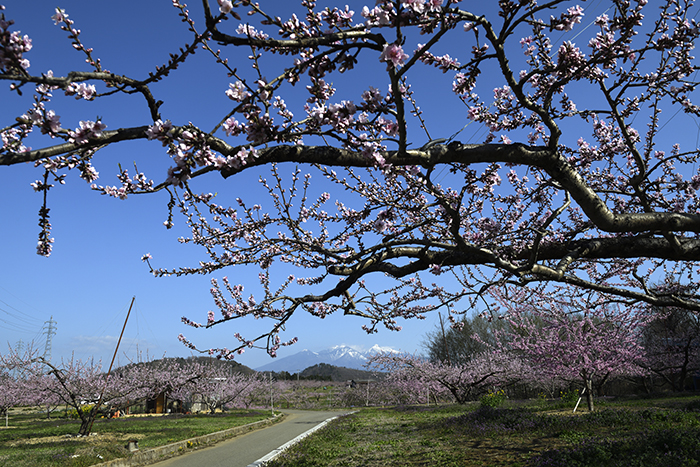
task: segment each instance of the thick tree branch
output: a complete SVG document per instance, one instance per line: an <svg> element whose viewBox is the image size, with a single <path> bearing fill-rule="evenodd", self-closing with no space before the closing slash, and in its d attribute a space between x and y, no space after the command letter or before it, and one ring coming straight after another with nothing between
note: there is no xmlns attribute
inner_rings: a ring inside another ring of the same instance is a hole
<svg viewBox="0 0 700 467"><path fill-rule="evenodd" d="M496 162L537 167L545 171L567 191L599 229L609 232L687 231L700 232L700 216L695 214L656 212L648 213L614 214L593 189L589 187L579 172L560 154L541 146L528 146L521 144L461 144L453 142L448 145L436 145L425 151L408 150L404 153L389 151L381 154L389 165L417 165L425 167L434 167L441 164L457 163L466 165L471 164ZM245 167L263 165L273 162L290 162L352 167L373 167L374 161L355 151L325 146L296 146L282 145L260 150L259 157L248 163ZM220 171L225 178L244 170L228 168Z"/></svg>
<svg viewBox="0 0 700 467"><path fill-rule="evenodd" d="M142 127L125 128L109 131L104 131L101 136L90 139L87 143L82 144L74 143L65 143L36 150L19 153L8 152L0 155L0 165L12 165L25 162L32 162L56 156L64 155L91 149L117 142L138 139L143 139L147 138L147 134L148 126L140 126Z"/></svg>

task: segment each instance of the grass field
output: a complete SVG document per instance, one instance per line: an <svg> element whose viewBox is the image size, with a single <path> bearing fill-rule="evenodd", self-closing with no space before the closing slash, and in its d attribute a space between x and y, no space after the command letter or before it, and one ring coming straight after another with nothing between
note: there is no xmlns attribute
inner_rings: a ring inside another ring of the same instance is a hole
<svg viewBox="0 0 700 467"><path fill-rule="evenodd" d="M130 455L126 447L129 440L138 440L139 448L143 450L219 431L269 418L269 411L232 411L225 414L207 415L187 415L173 414L165 416L131 417L112 419L96 419L93 428L93 436L79 438L75 437L80 425L80 420L55 419L47 420L45 415L24 411L13 411L9 420L10 427L0 429L0 466L45 467L70 467L87 466Z"/></svg>
<svg viewBox="0 0 700 467"><path fill-rule="evenodd" d="M490 407L476 403L468 406L414 407L363 410L356 414L338 420L284 453L267 467L394 466L622 466L700 466L700 396L600 403L601 409L592 413L582 412L572 413L571 409L543 402L507 403L500 407Z"/></svg>
<svg viewBox="0 0 700 467"><path fill-rule="evenodd" d="M337 420L284 453L267 467L400 466L606 466L700 466L700 395L675 397L598 401L599 410L590 414L584 410L573 414L568 401L508 401L492 405L490 399L465 405L367 408L353 415ZM74 437L80 422L62 419L46 420L42 414L15 411L10 418L11 428L0 430L0 465L33 467L56 466L86 466L129 455L125 447L129 439L137 439L141 449L167 444L267 418L267 412L239 411L223 415L176 415L96 420L93 431L97 434L86 438Z"/></svg>

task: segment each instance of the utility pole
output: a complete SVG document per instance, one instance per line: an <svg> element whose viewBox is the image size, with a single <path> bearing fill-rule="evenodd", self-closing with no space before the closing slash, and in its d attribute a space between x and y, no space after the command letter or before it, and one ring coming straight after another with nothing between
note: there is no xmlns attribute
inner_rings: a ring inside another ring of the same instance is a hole
<svg viewBox="0 0 700 467"><path fill-rule="evenodd" d="M121 332L108 370L106 376L104 385L102 389L98 400L91 410L92 419L86 433L79 433L85 436L89 435L93 426L95 417L101 405L103 400L104 394L107 384L121 341L135 300L135 296L133 296L129 307L123 327Z"/></svg>
<svg viewBox="0 0 700 467"><path fill-rule="evenodd" d="M50 320L44 323L44 332L47 336L45 347L45 351L43 356L44 360L51 362L52 344L52 338L56 333L56 326L57 322L53 320L53 317L51 316Z"/></svg>

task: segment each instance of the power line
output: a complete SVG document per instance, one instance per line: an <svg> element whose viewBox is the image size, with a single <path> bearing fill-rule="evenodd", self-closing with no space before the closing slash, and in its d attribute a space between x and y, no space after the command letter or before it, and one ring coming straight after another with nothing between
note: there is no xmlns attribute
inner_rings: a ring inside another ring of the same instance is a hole
<svg viewBox="0 0 700 467"><path fill-rule="evenodd" d="M0 303L1 303L23 316L23 318L32 321L37 322L41 322L41 319L36 318L33 316L20 310L4 301L5 300L0 299ZM0 289L17 300L40 313L42 313L41 310L36 309L30 304L24 301L5 288L0 285ZM13 316L19 319L22 319L15 314Z"/></svg>
<svg viewBox="0 0 700 467"><path fill-rule="evenodd" d="M19 332L30 333L32 332L37 328L33 327L25 326L20 323L12 322L2 318L0 318L0 328L6 329L13 332ZM0 311L5 311L3 310L0 309Z"/></svg>
<svg viewBox="0 0 700 467"><path fill-rule="evenodd" d="M16 308L0 299L0 304L5 305L0 307L0 311L1 311L10 317L23 323L29 325L36 325L42 321L39 319L28 316ZM13 312L5 308L5 307L15 311Z"/></svg>
<svg viewBox="0 0 700 467"><path fill-rule="evenodd" d="M35 337L40 334L41 319L35 317L37 313L31 314L25 312L0 298L0 328L14 333L35 334ZM20 301L22 300L0 285L0 290ZM30 306L26 302L21 302Z"/></svg>

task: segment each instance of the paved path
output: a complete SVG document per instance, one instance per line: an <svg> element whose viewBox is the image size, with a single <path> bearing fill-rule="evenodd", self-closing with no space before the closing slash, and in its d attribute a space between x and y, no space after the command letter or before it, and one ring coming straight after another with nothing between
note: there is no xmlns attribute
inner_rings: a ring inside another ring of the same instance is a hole
<svg viewBox="0 0 700 467"><path fill-rule="evenodd" d="M288 416L281 422L266 428L245 434L209 447L153 464L152 467L245 467L327 419L347 412L340 411L310 411L282 410Z"/></svg>

